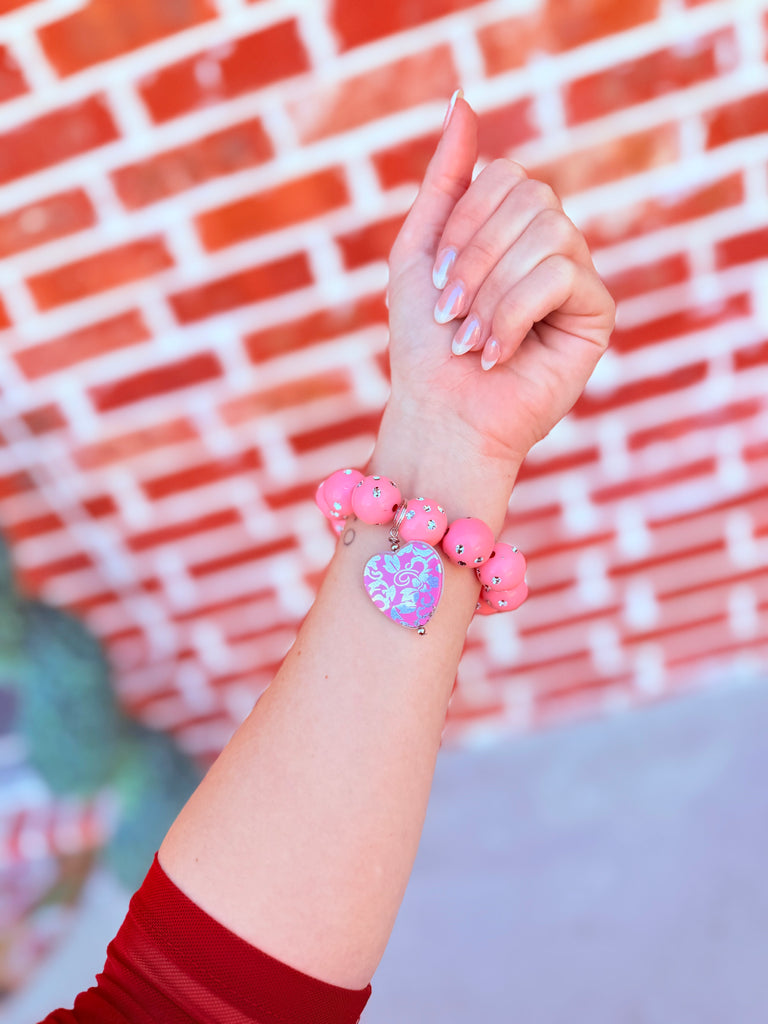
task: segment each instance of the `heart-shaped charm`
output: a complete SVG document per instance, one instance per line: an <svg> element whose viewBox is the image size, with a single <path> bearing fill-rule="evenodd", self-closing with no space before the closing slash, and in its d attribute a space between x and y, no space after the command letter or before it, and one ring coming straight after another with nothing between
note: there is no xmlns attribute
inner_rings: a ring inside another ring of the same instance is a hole
<svg viewBox="0 0 768 1024"><path fill-rule="evenodd" d="M411 542L396 551L382 552L369 559L364 570L364 583L368 594L375 606L393 621L409 628L421 628L427 623L433 614L442 593L443 579L443 565L434 548L424 542Z"/></svg>

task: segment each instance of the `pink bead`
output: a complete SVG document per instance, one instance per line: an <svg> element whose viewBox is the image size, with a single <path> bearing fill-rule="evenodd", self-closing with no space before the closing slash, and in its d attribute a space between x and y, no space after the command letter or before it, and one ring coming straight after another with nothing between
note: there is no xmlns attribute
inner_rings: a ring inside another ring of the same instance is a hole
<svg viewBox="0 0 768 1024"><path fill-rule="evenodd" d="M494 547L494 537L489 527L481 520L469 517L453 521L443 539L442 547L449 560L460 566L469 565L480 565L488 559Z"/></svg>
<svg viewBox="0 0 768 1024"><path fill-rule="evenodd" d="M489 605L487 603L483 598L480 598L477 603L475 611L475 615L488 616L495 614L496 610Z"/></svg>
<svg viewBox="0 0 768 1024"><path fill-rule="evenodd" d="M495 590L485 591L481 602L496 611L512 611L519 607L526 599L528 595L528 589L527 584L523 581L512 589L503 591L499 590Z"/></svg>
<svg viewBox="0 0 768 1024"><path fill-rule="evenodd" d="M356 516L364 522L374 525L384 525L392 521L396 510L402 501L401 494L396 484L389 479L377 476L367 476L360 480L352 492L352 510Z"/></svg>
<svg viewBox="0 0 768 1024"><path fill-rule="evenodd" d="M505 542L498 542L490 557L476 572L479 580L487 590L511 590L524 580L526 569L526 561L521 552Z"/></svg>
<svg viewBox="0 0 768 1024"><path fill-rule="evenodd" d="M398 530L399 538L406 542L422 541L437 546L445 534L448 527L447 513L437 503L430 499L416 498L407 501L404 518Z"/></svg>
<svg viewBox="0 0 768 1024"><path fill-rule="evenodd" d="M335 472L323 482L318 490L328 511L323 510L329 518L345 518L352 513L352 505L351 498L352 492L358 483L363 480L363 474L353 469L342 469ZM322 506L318 500L318 505Z"/></svg>

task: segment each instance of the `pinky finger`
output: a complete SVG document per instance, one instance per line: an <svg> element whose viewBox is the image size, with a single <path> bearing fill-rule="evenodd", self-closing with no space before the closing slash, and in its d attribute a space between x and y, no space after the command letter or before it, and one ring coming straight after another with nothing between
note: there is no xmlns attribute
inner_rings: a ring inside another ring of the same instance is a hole
<svg viewBox="0 0 768 1024"><path fill-rule="evenodd" d="M511 358L535 325L557 313L557 334L575 336L600 346L608 318L606 314L606 298L610 302L604 285L593 269L555 252L538 264L499 301L494 312L491 332L482 351L481 364L484 371Z"/></svg>

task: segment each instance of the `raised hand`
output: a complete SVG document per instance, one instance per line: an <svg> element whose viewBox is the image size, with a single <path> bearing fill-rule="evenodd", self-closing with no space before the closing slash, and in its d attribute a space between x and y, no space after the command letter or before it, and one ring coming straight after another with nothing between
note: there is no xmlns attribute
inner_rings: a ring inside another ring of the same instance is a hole
<svg viewBox="0 0 768 1024"><path fill-rule="evenodd" d="M559 200L549 186L531 179L518 163L497 159L471 181L477 156L476 115L462 98L458 99L414 204L391 252L389 297L392 394L387 414L402 416L426 433L438 426L447 443L457 445L460 457L519 464L528 452L573 406L607 345L614 323L615 305L595 270L584 238L563 211Z"/></svg>

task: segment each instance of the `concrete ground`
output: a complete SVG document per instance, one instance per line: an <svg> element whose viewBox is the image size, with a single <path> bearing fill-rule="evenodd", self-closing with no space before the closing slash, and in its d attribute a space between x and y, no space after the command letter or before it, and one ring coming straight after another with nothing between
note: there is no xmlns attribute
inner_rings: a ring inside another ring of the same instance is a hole
<svg viewBox="0 0 768 1024"><path fill-rule="evenodd" d="M387 952L375 978L363 1024L470 1024L488 1020L527 1024L765 1024L768 1011L768 687L755 685L707 691L641 711L519 738L489 748L441 754L423 840L409 889ZM69 943L43 969L32 987L0 1012L2 1024L31 1024L55 1006L68 1005L102 965L105 947L125 914L124 894L96 875Z"/></svg>

